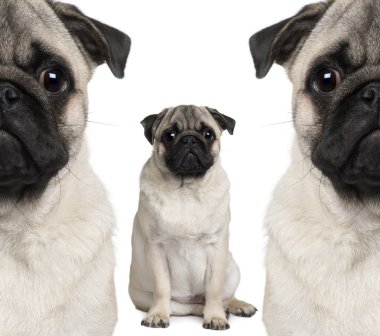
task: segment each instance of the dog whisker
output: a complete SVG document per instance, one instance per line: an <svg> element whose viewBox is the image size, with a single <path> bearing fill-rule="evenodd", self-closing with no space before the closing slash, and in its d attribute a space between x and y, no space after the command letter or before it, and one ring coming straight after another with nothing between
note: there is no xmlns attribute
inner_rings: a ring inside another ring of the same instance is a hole
<svg viewBox="0 0 380 336"><path fill-rule="evenodd" d="M312 171L316 168L313 164L312 166L309 170L304 176L294 183L289 186L293 186L299 183L303 180L309 175L313 172ZM304 158L304 162L306 159L308 158Z"/></svg>
<svg viewBox="0 0 380 336"><path fill-rule="evenodd" d="M14 204L15 209L19 212L21 216L25 218L27 221L28 222L34 225L35 225L39 224L33 220L26 215L20 208L17 203L16 201Z"/></svg>
<svg viewBox="0 0 380 336"><path fill-rule="evenodd" d="M58 124L59 127L84 127L85 125L84 123L83 125L77 124L78 125L73 124Z"/></svg>
<svg viewBox="0 0 380 336"><path fill-rule="evenodd" d="M106 126L118 127L120 126L115 124L105 123L101 122L93 121L88 120L87 123L84 124L70 124L58 123L56 124L60 127L85 127L87 124L88 123L97 125Z"/></svg>
<svg viewBox="0 0 380 336"><path fill-rule="evenodd" d="M321 188L324 183L325 177L325 176L322 172L321 175L319 179L319 188L318 192L319 198L319 200L322 204L321 192L322 188Z"/></svg>
<svg viewBox="0 0 380 336"><path fill-rule="evenodd" d="M291 120L289 121L280 122L276 123L266 124L261 127L268 127L281 125L285 125L293 122L293 120Z"/></svg>
<svg viewBox="0 0 380 336"><path fill-rule="evenodd" d="M295 126L300 127L311 127L320 128L323 126L319 125L314 125L300 124L295 124Z"/></svg>
<svg viewBox="0 0 380 336"><path fill-rule="evenodd" d="M56 177L58 181L59 187L59 202L61 202L62 198L62 187L61 180L58 174L57 173Z"/></svg>
<svg viewBox="0 0 380 336"><path fill-rule="evenodd" d="M343 223L343 225L351 223L362 213L364 209L367 209L367 205L363 202L362 203L362 207L358 210L356 214L354 214L350 220L347 220L347 221Z"/></svg>
<svg viewBox="0 0 380 336"><path fill-rule="evenodd" d="M93 121L89 120L86 122L90 123L95 124L108 126L119 127L120 125L108 123Z"/></svg>
<svg viewBox="0 0 380 336"><path fill-rule="evenodd" d="M291 121L287 121L275 123L263 125L262 127L267 127L276 126L287 125L294 122L293 120L289 120ZM295 126L300 127L312 127L319 128L323 126L319 125L299 124L294 124Z"/></svg>
<svg viewBox="0 0 380 336"><path fill-rule="evenodd" d="M81 179L74 173L69 169L71 168L65 167L65 169L69 171L69 173L75 177L78 181L88 186L92 187L91 185L85 182Z"/></svg>

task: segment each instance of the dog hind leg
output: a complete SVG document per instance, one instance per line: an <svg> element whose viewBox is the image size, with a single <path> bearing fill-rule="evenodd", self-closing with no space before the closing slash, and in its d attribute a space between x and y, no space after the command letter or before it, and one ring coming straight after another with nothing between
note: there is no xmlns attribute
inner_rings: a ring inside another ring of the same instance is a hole
<svg viewBox="0 0 380 336"><path fill-rule="evenodd" d="M224 307L227 312L240 317L250 317L254 315L257 311L257 309L252 305L243 301L238 300L234 297L224 302Z"/></svg>
<svg viewBox="0 0 380 336"><path fill-rule="evenodd" d="M171 299L170 305L171 311L173 316L185 316L189 315L198 316L203 316L204 304L190 304L180 303ZM133 302L137 309L142 310L140 311L148 312L150 308L153 303L153 293L134 289L135 288L130 288L129 291Z"/></svg>

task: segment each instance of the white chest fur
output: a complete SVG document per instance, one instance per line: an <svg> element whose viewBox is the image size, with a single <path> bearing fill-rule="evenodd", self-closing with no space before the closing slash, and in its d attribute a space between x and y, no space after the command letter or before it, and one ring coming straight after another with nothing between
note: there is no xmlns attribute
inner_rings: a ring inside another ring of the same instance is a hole
<svg viewBox="0 0 380 336"><path fill-rule="evenodd" d="M81 179L69 175L62 179L60 184L53 182L45 194L46 197L40 200L40 205L27 212L13 211L9 218L3 215L0 220L0 336L23 335L24 336L111 335L116 318L116 307L113 289L113 273L114 259L111 239L114 222L112 212L102 187L90 168L84 164L77 172ZM5 228L13 228L12 232Z"/></svg>
<svg viewBox="0 0 380 336"><path fill-rule="evenodd" d="M268 277L266 294L264 319L270 336L283 335L281 330L289 330L290 335L319 336L374 336L380 333L380 220L370 216L367 209L353 209L344 206L332 189L320 185L320 181L311 175L301 179L305 175L296 164L287 172L276 191L266 219L269 239L266 264Z"/></svg>
<svg viewBox="0 0 380 336"><path fill-rule="evenodd" d="M205 178L200 181L194 180L189 183L184 182L179 185L177 180L175 185L144 179L144 183L141 187L140 200L140 208L138 213L146 217L141 222L145 227L144 222L150 221L146 227L150 233L150 237L163 240L180 239L211 239L222 228L228 225L229 217L229 183L224 171L220 165L216 164L207 174Z"/></svg>

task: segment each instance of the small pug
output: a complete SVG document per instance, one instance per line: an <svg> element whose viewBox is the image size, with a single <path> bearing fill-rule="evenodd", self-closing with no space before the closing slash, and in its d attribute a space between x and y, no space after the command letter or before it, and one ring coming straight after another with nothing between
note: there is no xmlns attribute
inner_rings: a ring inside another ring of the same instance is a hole
<svg viewBox="0 0 380 336"><path fill-rule="evenodd" d="M293 103L293 118L297 135L291 165L276 189L266 220L269 239L266 258L267 280L265 299L264 320L269 336L380 336L380 42L380 0L337 0L317 3L305 7L297 15L256 33L249 42L259 78L265 77L275 61L285 67L294 86Z"/></svg>
<svg viewBox="0 0 380 336"><path fill-rule="evenodd" d="M84 15L75 6L44 0L1 0L0 5L0 247L0 336L111 336L117 318L113 276L114 270L114 255L111 241L114 223L113 215L102 185L89 165L84 134L88 111L87 84L96 66L106 62L116 77L122 78L131 43L129 37L117 30Z"/></svg>
<svg viewBox="0 0 380 336"><path fill-rule="evenodd" d="M170 315L195 315L204 317L203 327L207 329L224 330L229 328L225 312L240 316L251 317L257 311L252 305L235 299L234 294L240 279L239 269L228 248L230 214L229 203L229 181L221 165L219 156L221 135L224 129L233 134L236 121L209 107L179 106L148 117L141 122L145 129L145 136L153 146L153 154L144 167L141 175L139 208L135 218L132 240L132 259L129 290L131 298L137 308L149 313L142 322L143 327L164 328L169 326Z"/></svg>

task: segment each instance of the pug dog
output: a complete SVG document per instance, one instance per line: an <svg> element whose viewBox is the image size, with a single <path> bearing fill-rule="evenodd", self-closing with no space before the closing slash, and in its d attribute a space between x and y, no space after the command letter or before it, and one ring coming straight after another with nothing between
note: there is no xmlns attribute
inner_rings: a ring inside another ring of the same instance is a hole
<svg viewBox="0 0 380 336"><path fill-rule="evenodd" d="M380 334L380 106L380 2L376 0L337 0L316 3L306 6L296 15L261 31L250 38L250 46L259 79L265 77L274 62L284 66L293 84L293 115L296 137L291 164L275 191L266 219L268 242L266 261L267 278L264 311L264 321L270 336L300 335L305 336L374 336Z"/></svg>
<svg viewBox="0 0 380 336"><path fill-rule="evenodd" d="M102 185L89 165L84 134L88 114L87 85L96 66L106 62L116 77L122 78L131 42L128 36L117 30L82 14L76 7L63 3L44 0L1 0L0 8L0 241L0 336L96 336L112 335L117 316L114 286L114 257L112 243L114 220L111 208Z"/></svg>
<svg viewBox="0 0 380 336"><path fill-rule="evenodd" d="M228 248L230 214L229 203L229 181L221 165L219 156L220 140L223 130L233 134L235 121L214 109L189 105L166 109L162 113L149 116L142 121L147 139L153 146L153 154L143 168L140 183L141 190L138 210L134 222L132 241L132 259L129 290L131 298L137 308L148 313L142 322L143 327L164 328L169 326L170 315L184 316L189 315L204 316L203 327L207 329L222 330L229 328L226 312L250 318L257 311L252 305L235 299L234 294L240 279L239 269Z"/></svg>

